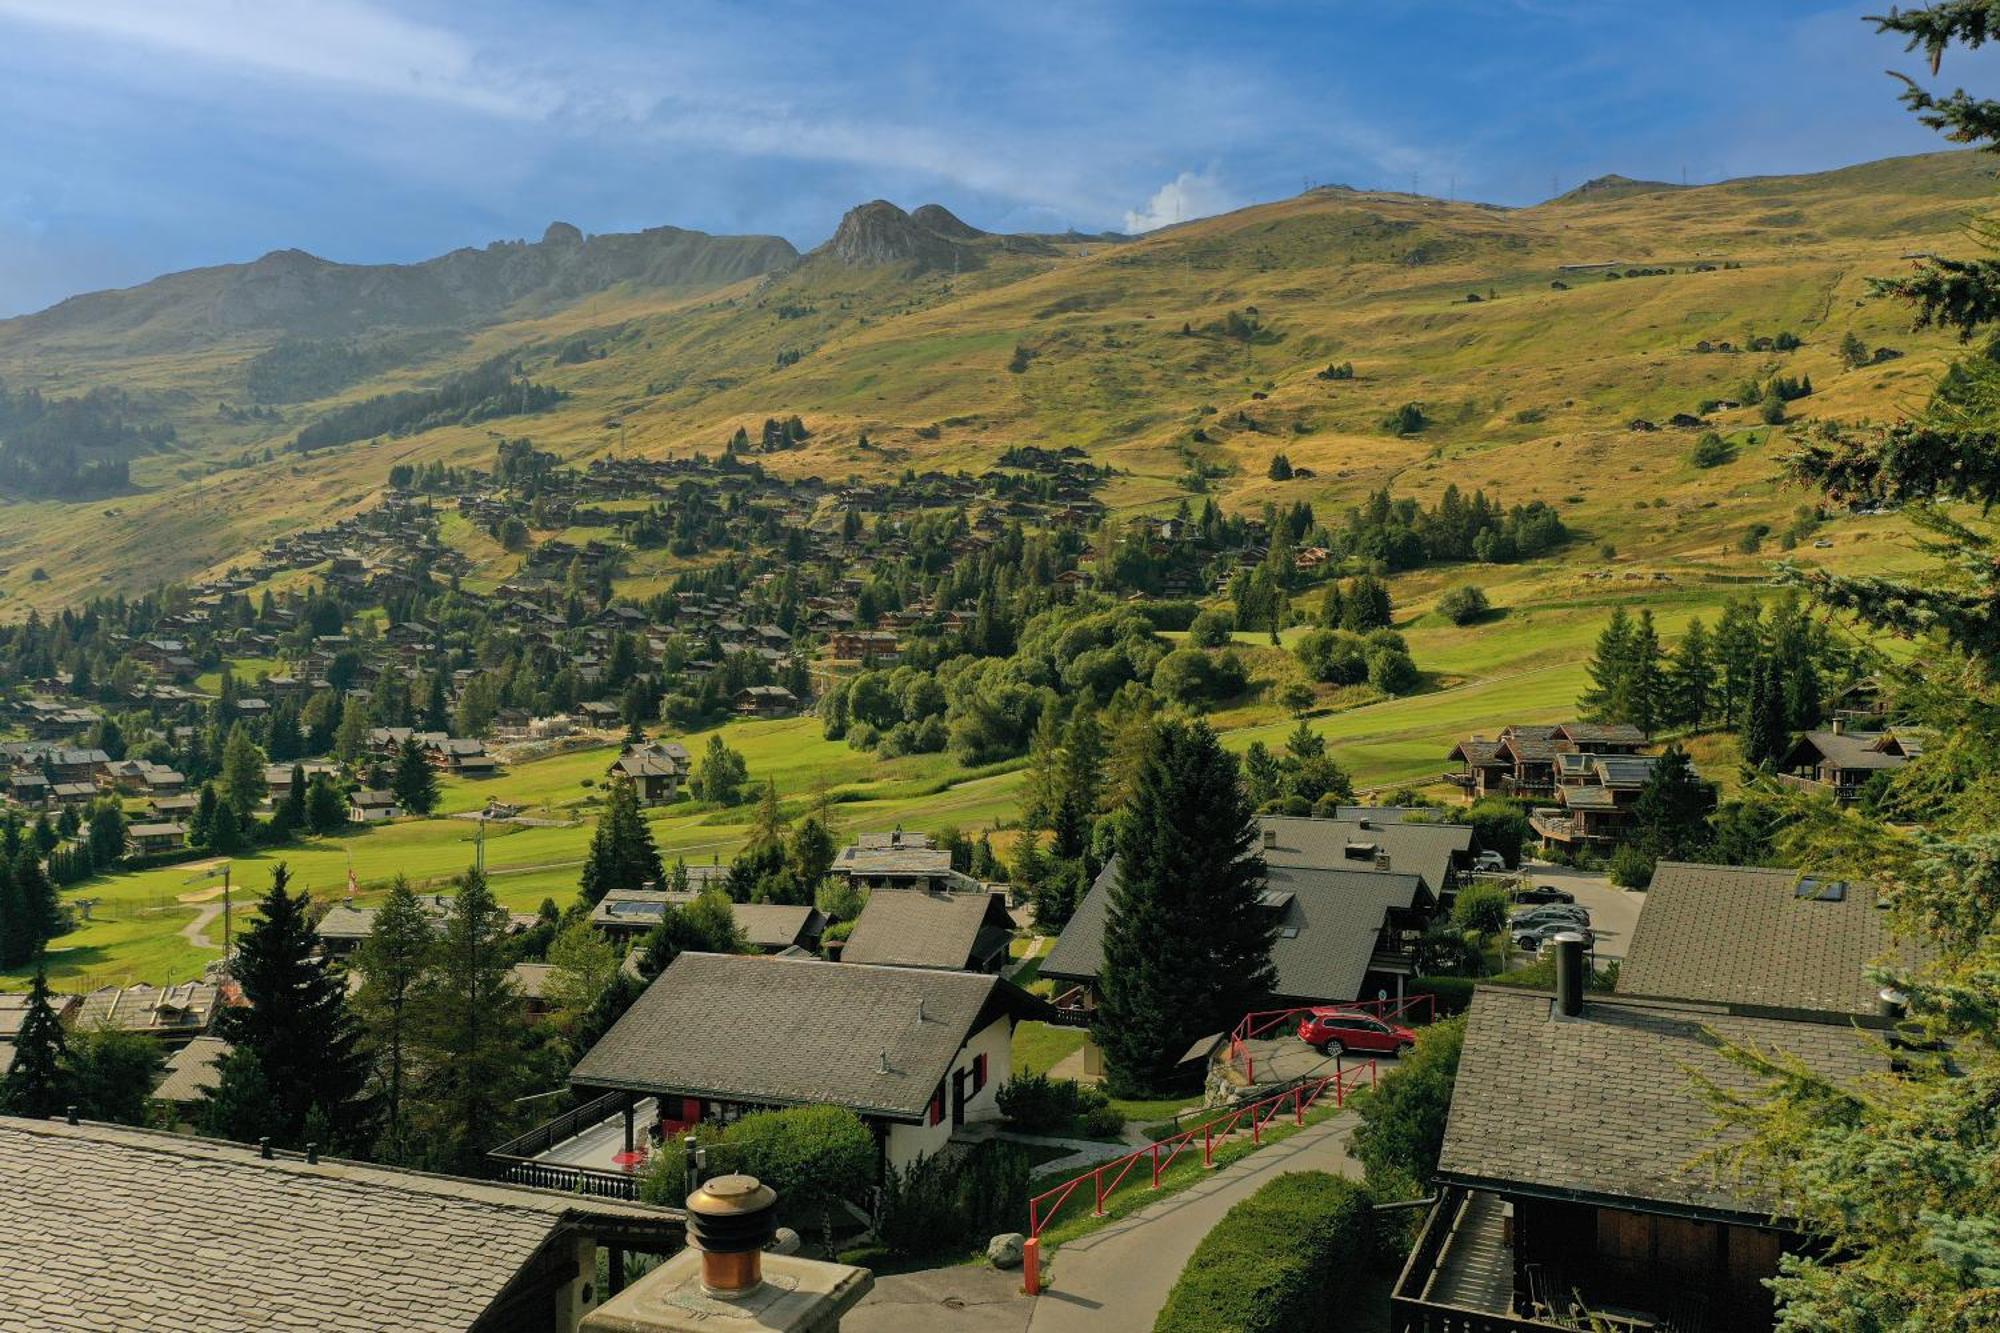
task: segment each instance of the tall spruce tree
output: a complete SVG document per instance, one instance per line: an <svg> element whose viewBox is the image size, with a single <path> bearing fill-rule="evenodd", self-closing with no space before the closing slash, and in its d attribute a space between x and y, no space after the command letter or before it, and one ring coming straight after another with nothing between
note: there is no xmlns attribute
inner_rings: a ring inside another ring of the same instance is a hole
<svg viewBox="0 0 2000 1333"><path fill-rule="evenodd" d="M308 917L309 895L288 893L289 871L282 861L273 870L271 888L259 904L259 916L241 936L231 969L247 1004L224 1009L216 1030L235 1047L254 1054L271 1103L265 1131L284 1142L297 1144L315 1107L332 1123L343 1144L359 1148L369 1108L363 1096L367 1077L367 1063L359 1048L360 1030L348 1009L342 976L323 958L319 938Z"/></svg>
<svg viewBox="0 0 2000 1333"><path fill-rule="evenodd" d="M1709 722L1714 715L1716 688L1716 668L1710 636L1701 619L1696 617L1689 624L1674 652L1667 673L1668 721L1676 725L1698 728Z"/></svg>
<svg viewBox="0 0 2000 1333"><path fill-rule="evenodd" d="M1579 699L1579 706L1592 721L1611 722L1623 720L1632 661L1633 625L1629 615L1622 606L1615 609L1596 643L1593 655L1586 668L1591 684Z"/></svg>
<svg viewBox="0 0 2000 1333"><path fill-rule="evenodd" d="M51 1003L45 968L37 966L20 1026L15 1036L12 1067L0 1082L0 1108L9 1114L40 1120L60 1113L69 1102L73 1090L67 1067L67 1042L63 1027Z"/></svg>
<svg viewBox="0 0 2000 1333"><path fill-rule="evenodd" d="M440 795L436 771L428 761L421 747L414 737L406 737L399 747L390 785L398 806L405 812L426 817L436 808Z"/></svg>
<svg viewBox="0 0 2000 1333"><path fill-rule="evenodd" d="M640 809L635 788L630 782L620 777L609 784L605 807L600 815L582 871L581 894L586 901L595 905L612 889L629 890L663 878L664 870L651 829Z"/></svg>
<svg viewBox="0 0 2000 1333"><path fill-rule="evenodd" d="M1265 883L1259 824L1241 784L1236 762L1206 723L1168 719L1153 728L1117 841L1118 870L1109 901L1095 1035L1106 1056L1112 1082L1121 1092L1157 1088L1167 1084L1188 1044L1203 1033L1229 1028L1272 986L1275 974L1270 957L1275 921L1256 901Z"/></svg>
<svg viewBox="0 0 2000 1333"><path fill-rule="evenodd" d="M245 723L239 720L230 727L222 753L220 783L222 795L234 809L240 821L250 816L266 795L267 785L264 773L266 756L256 744Z"/></svg>
<svg viewBox="0 0 2000 1333"><path fill-rule="evenodd" d="M1684 748L1670 744L1658 757L1632 808L1633 842L1653 860L1698 860L1711 844L1707 818L1715 803L1714 786L1698 777Z"/></svg>
<svg viewBox="0 0 2000 1333"><path fill-rule="evenodd" d="M511 919L492 894L483 873L466 871L439 934L434 963L417 989L413 1093L409 1106L412 1129L424 1139L425 1161L448 1170L471 1173L480 1168L485 1152L513 1132L523 1117L516 1100L530 1077L524 1056L528 1031L510 974L513 958L506 939Z"/></svg>
<svg viewBox="0 0 2000 1333"><path fill-rule="evenodd" d="M382 1134L377 1153L389 1161L404 1161L407 1156L407 1124L404 1105L413 1027L413 1007L420 983L433 962L437 936L429 913L422 907L407 878L399 874L375 915L370 935L355 955L355 967L362 980L353 1005L363 1025L365 1050L373 1064L383 1112Z"/></svg>

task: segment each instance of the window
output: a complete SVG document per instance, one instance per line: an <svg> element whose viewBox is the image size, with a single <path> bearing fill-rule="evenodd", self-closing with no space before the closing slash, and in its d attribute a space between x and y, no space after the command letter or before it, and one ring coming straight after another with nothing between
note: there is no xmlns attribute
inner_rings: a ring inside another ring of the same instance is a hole
<svg viewBox="0 0 2000 1333"><path fill-rule="evenodd" d="M941 1084L934 1094L928 1107L927 1123L931 1126L935 1126L943 1122L945 1108L945 1090Z"/></svg>
<svg viewBox="0 0 2000 1333"><path fill-rule="evenodd" d="M973 1063L973 1084L972 1091L975 1095L986 1085L988 1074L988 1056L982 1053L975 1056Z"/></svg>

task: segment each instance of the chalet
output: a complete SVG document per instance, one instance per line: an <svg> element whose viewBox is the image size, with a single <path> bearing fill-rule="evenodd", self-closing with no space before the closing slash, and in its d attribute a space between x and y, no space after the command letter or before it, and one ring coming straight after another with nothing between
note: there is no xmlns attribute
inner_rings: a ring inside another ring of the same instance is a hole
<svg viewBox="0 0 2000 1333"><path fill-rule="evenodd" d="M402 812L392 791L369 789L357 789L348 796L348 817L351 822L363 824L385 822L399 817Z"/></svg>
<svg viewBox="0 0 2000 1333"><path fill-rule="evenodd" d="M49 785L49 796L55 805L79 807L89 804L97 798L98 789L94 783L86 781L59 781Z"/></svg>
<svg viewBox="0 0 2000 1333"><path fill-rule="evenodd" d="M175 822L134 823L127 828L128 851L133 855L144 856L180 850L186 846L186 827Z"/></svg>
<svg viewBox="0 0 2000 1333"><path fill-rule="evenodd" d="M1720 1125L1695 1079L1746 1092L1759 1080L1723 1057L1726 1046L1753 1048L1848 1085L1889 1068L1881 1036L1896 1014L1868 973L1875 962L1920 962L1921 953L1894 940L1872 886L1806 878L1791 870L1665 862L1658 867L1612 996L1583 993L1581 950L1559 958L1556 995L1495 987L1475 991L1438 1174L1439 1195L1392 1296L1394 1327L1407 1333L1475 1333L1585 1327L1768 1330L1773 1322L1768 1280L1784 1255L1806 1245L1772 1183L1713 1165L1707 1155L1740 1139L1740 1128ZM1574 1151L1549 1151L1550 1133L1575 1124L1593 1128L1587 1144Z"/></svg>
<svg viewBox="0 0 2000 1333"><path fill-rule="evenodd" d="M1475 800L1488 795L1547 797L1555 795L1560 755L1636 755L1645 745L1645 736L1632 725L1572 722L1555 725L1509 725L1495 738L1471 737L1459 742L1447 756L1464 766L1452 779Z"/></svg>
<svg viewBox="0 0 2000 1333"><path fill-rule="evenodd" d="M10 800L22 806L32 809L42 809L50 802L52 785L44 775L37 771L17 771L10 776L7 790Z"/></svg>
<svg viewBox="0 0 2000 1333"><path fill-rule="evenodd" d="M316 926L325 953L335 956L350 954L371 936L377 907L360 905L350 899L334 903ZM436 922L441 922L451 910L453 896L440 894L419 894L417 898L418 905Z"/></svg>
<svg viewBox="0 0 2000 1333"><path fill-rule="evenodd" d="M199 798L189 793L169 796L155 796L147 802L147 812L152 819L159 822L188 822L199 808Z"/></svg>
<svg viewBox="0 0 2000 1333"><path fill-rule="evenodd" d="M858 889L921 889L940 892L953 890L972 891L981 887L976 880L952 868L950 851L936 847L930 836L896 830L889 833L860 834L855 843L841 849L830 872Z"/></svg>
<svg viewBox="0 0 2000 1333"><path fill-rule="evenodd" d="M1530 825L1543 840L1543 846L1604 849L1625 838L1640 794L1651 775L1658 756L1616 753L1608 754L1564 752L1557 755L1557 807L1534 809L1529 816Z"/></svg>
<svg viewBox="0 0 2000 1333"><path fill-rule="evenodd" d="M1894 732L1863 732L1850 730L1843 719L1836 719L1829 730L1807 732L1795 741L1777 764L1779 782L1801 790L1827 795L1844 805L1858 800L1867 784L1879 773L1898 768L1908 761L1910 749Z"/></svg>
<svg viewBox="0 0 2000 1333"><path fill-rule="evenodd" d="M616 760L607 767L607 779L624 779L631 782L640 800L648 804L672 801L677 797L681 783L687 775L686 762L658 743L633 744L627 743ZM685 748L676 746L682 757L686 754Z"/></svg>
<svg viewBox="0 0 2000 1333"><path fill-rule="evenodd" d="M1438 903L1418 873L1374 870L1372 863L1356 866L1267 864L1266 882L1259 901L1277 929L1270 956L1277 973L1270 999L1274 1005L1347 1003L1385 993L1401 995L1407 978L1415 975L1415 947ZM1099 875L1044 960L1039 974L1075 990L1078 1007L1094 1009L1117 864L1115 856Z"/></svg>
<svg viewBox="0 0 2000 1333"><path fill-rule="evenodd" d="M553 1006L548 993L550 977L555 970L554 965L544 962L518 962L509 969L509 978L527 1020L531 1023L543 1022L552 1011Z"/></svg>
<svg viewBox="0 0 2000 1333"><path fill-rule="evenodd" d="M927 889L882 889L871 893L839 955L843 963L998 973L1007 961L1014 927L1001 894L987 892L940 892Z"/></svg>
<svg viewBox="0 0 2000 1333"><path fill-rule="evenodd" d="M796 695L786 687L775 685L751 685L737 691L733 700L733 711L739 715L766 718L777 718L793 716L800 710L800 702Z"/></svg>
<svg viewBox="0 0 2000 1333"><path fill-rule="evenodd" d="M781 953L789 950L816 951L827 924L824 914L808 905L732 903L733 916L748 946L762 953ZM644 937L666 916L668 908L694 901L699 889L681 893L660 889L612 890L592 908L591 923L615 939L635 941Z"/></svg>
<svg viewBox="0 0 2000 1333"><path fill-rule="evenodd" d="M941 1151L963 1124L999 1118L995 1095L1011 1074L1011 1037L1018 1021L1048 1016L1048 1005L998 977L975 973L684 952L571 1071L570 1085L585 1093L654 1097L676 1123L698 1120L727 1122L756 1110L811 1104L841 1105L859 1114L875 1133L882 1165L900 1168Z"/></svg>
<svg viewBox="0 0 2000 1333"><path fill-rule="evenodd" d="M895 632L872 630L835 632L828 637L829 656L836 661L871 661L880 666L893 665L900 661L900 643Z"/></svg>
<svg viewBox="0 0 2000 1333"><path fill-rule="evenodd" d="M683 1213L633 1203L368 1165L127 1127L0 1117L0 1175L15 1187L0 1221L0 1251L8 1256L7 1326L25 1329L268 1329L284 1325L327 1333L444 1329L489 1333L574 1333L596 1302L600 1246L666 1255L686 1239ZM186 1237L192 1219L226 1219L230 1245L171 1243L163 1238Z"/></svg>
<svg viewBox="0 0 2000 1333"><path fill-rule="evenodd" d="M621 716L619 708L616 704L602 700L585 702L578 705L577 712L586 726L601 728L607 728L619 725Z"/></svg>
<svg viewBox="0 0 2000 1333"><path fill-rule="evenodd" d="M207 1032L223 1004L220 988L205 982L190 982L165 988L140 983L129 987L106 986L84 994L71 1023L73 1030L88 1031L104 1027L156 1037L169 1042L184 1042Z"/></svg>

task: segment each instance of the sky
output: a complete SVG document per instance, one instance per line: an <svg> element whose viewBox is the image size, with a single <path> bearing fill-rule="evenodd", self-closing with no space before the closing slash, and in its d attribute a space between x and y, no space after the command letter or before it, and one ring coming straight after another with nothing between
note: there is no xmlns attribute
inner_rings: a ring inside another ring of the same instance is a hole
<svg viewBox="0 0 2000 1333"><path fill-rule="evenodd" d="M670 223L715 232L781 234L804 250L825 240L846 208L879 196L909 207L935 201L988 230L1142 230L1336 183L1526 205L1604 173L1700 183L1739 175L1815 170L1945 146L1901 109L1885 67L1923 74L1921 62L1860 18L1883 5L1686 0L1101 0L812 4L778 0L0 0L0 315L38 309L68 295L292 247L348 262L405 262L498 239L533 238L557 218L596 234ZM2000 66L1991 53L1948 55L1940 85L1990 89Z"/></svg>

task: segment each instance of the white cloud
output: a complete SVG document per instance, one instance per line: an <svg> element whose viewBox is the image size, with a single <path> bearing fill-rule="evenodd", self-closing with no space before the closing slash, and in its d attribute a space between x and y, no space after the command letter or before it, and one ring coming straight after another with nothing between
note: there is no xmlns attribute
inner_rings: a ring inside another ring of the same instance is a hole
<svg viewBox="0 0 2000 1333"><path fill-rule="evenodd" d="M1124 227L1128 233L1138 234L1181 222L1222 212L1238 206L1238 201L1228 193L1212 173L1184 171L1156 191L1141 209L1126 211Z"/></svg>
<svg viewBox="0 0 2000 1333"><path fill-rule="evenodd" d="M0 0L0 20L172 53L205 63L246 69L271 76L341 85L357 90L445 103L492 114L533 116L546 113L555 102L551 89L511 78L503 82L480 64L470 43L448 30L407 20L360 0L134 0Z"/></svg>

